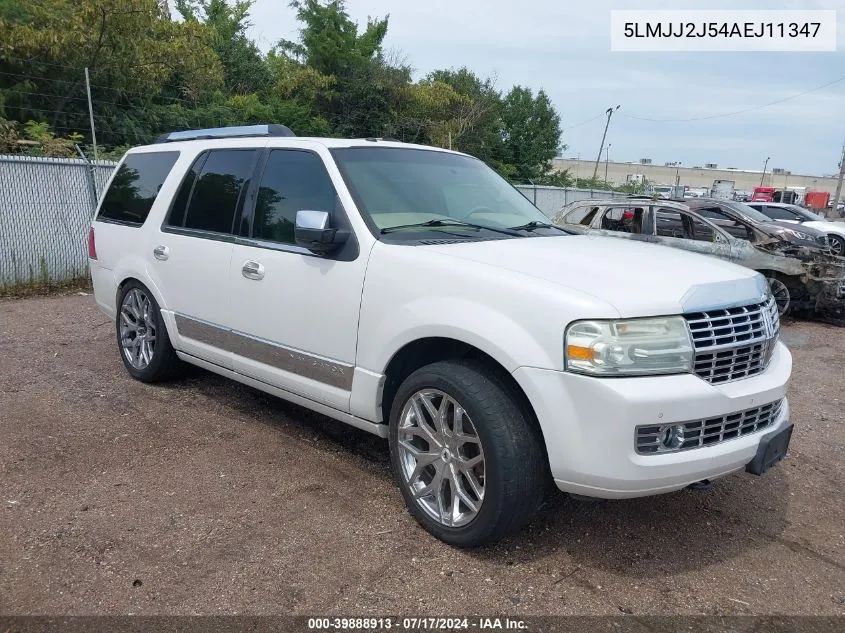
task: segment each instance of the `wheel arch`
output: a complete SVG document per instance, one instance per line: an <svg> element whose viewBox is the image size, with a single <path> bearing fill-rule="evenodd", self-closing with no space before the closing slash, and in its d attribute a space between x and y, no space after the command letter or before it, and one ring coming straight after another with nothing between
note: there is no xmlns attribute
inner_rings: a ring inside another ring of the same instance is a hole
<svg viewBox="0 0 845 633"><path fill-rule="evenodd" d="M115 295L115 314L119 316L120 308L120 298L126 285L131 282L137 282L145 288L151 293L163 315L163 321L166 333L172 342L174 339L174 332L171 331L171 319L168 319L165 313L165 304L160 291L156 285L149 279L144 276L127 271L120 275L116 275L117 283Z"/></svg>
<svg viewBox="0 0 845 633"><path fill-rule="evenodd" d="M148 289L155 299L160 309L164 309L165 303L158 287L148 278L144 275L131 271L123 271L115 276L117 281L115 297L115 307L119 308L118 302L124 288L128 283L133 281L138 283Z"/></svg>
<svg viewBox="0 0 845 633"><path fill-rule="evenodd" d="M429 336L408 342L392 355L383 373L385 377L381 393L381 423L387 424L396 394L403 381L415 371L425 366L439 361L461 359L474 359L493 372L515 401L526 417L540 439L545 453L546 449L545 438L535 410L526 393L502 363L486 352L473 345L459 339L442 336ZM545 454L547 465L549 460Z"/></svg>

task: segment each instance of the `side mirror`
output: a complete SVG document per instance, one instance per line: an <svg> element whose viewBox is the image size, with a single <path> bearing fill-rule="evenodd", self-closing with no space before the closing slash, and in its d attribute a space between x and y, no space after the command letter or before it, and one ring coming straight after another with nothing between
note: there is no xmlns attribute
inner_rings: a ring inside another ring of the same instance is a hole
<svg viewBox="0 0 845 633"><path fill-rule="evenodd" d="M301 210L296 213L295 226L295 240L296 244L305 248L316 254L325 254L334 250L346 242L349 236L349 232L330 227L330 212L311 210Z"/></svg>

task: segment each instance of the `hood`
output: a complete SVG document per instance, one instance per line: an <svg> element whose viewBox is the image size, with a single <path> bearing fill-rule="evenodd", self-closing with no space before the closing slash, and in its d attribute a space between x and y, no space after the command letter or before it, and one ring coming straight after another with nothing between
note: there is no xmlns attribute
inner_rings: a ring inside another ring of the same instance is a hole
<svg viewBox="0 0 845 633"><path fill-rule="evenodd" d="M690 312L731 305L743 305L761 301L766 291L765 279L755 271L711 257L662 246L609 237L590 235L562 236L496 240L466 243L433 245L417 247L459 260L466 260L530 277L561 288L569 288L592 296L613 306L624 318Z"/></svg>
<svg viewBox="0 0 845 633"><path fill-rule="evenodd" d="M804 230L806 228L813 229L824 234L829 234L833 233L845 236L845 223L837 222L832 222L821 220L809 220L796 225Z"/></svg>

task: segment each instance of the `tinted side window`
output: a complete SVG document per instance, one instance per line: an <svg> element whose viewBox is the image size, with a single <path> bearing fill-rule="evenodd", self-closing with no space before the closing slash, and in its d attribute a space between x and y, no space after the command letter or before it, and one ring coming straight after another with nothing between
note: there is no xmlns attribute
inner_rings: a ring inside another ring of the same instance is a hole
<svg viewBox="0 0 845 633"><path fill-rule="evenodd" d="M765 206L765 207L758 209L770 218L777 220L801 220L800 216L789 210L784 208L771 206Z"/></svg>
<svg viewBox="0 0 845 633"><path fill-rule="evenodd" d="M168 226L175 226L182 227L184 224L185 212L198 175L199 170L205 161L207 155L201 154L194 162L181 183L175 197L168 217L166 222Z"/></svg>
<svg viewBox="0 0 845 633"><path fill-rule="evenodd" d="M145 221L161 187L179 156L179 151L129 154L117 171L103 199L97 219L140 225Z"/></svg>
<svg viewBox="0 0 845 633"><path fill-rule="evenodd" d="M313 210L333 212L336 206L337 195L321 159L315 154L309 152L290 150L272 150L269 155L260 183L256 203L254 219L253 234L255 238L288 244L293 244L296 213L301 210Z"/></svg>
<svg viewBox="0 0 845 633"><path fill-rule="evenodd" d="M211 150L196 178L184 218L184 227L188 228L220 233L232 233L235 215L241 205L257 155L257 150L227 150ZM171 221L171 225L178 226L175 216Z"/></svg>

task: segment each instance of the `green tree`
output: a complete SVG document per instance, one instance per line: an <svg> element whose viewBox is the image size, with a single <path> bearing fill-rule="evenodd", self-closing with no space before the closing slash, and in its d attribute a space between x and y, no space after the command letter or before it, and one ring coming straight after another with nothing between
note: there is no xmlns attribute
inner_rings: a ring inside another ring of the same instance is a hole
<svg viewBox="0 0 845 633"><path fill-rule="evenodd" d="M361 33L357 24L348 16L345 0L295 0L290 4L297 10L297 18L302 25L299 42L280 41L276 52L316 73L315 77L328 78L334 88L318 95L317 106L336 134L342 136L382 136L391 126L391 110L399 100L402 91L410 82L410 68L389 63L382 51L382 43L387 31L388 19L370 19Z"/></svg>
<svg viewBox="0 0 845 633"><path fill-rule="evenodd" d="M239 0L230 5L224 0L176 0L175 6L185 21L202 23L210 29L210 45L217 55L222 66L225 90L228 94L247 94L266 89L271 81L271 75L256 44L249 39L246 32L251 24L248 19L249 11L255 0Z"/></svg>
<svg viewBox="0 0 845 633"><path fill-rule="evenodd" d="M470 154L495 165L495 156L501 153L502 138L501 95L495 88L495 82L489 78L483 80L465 66L457 70L437 70L430 73L425 80L432 82L441 82L449 86L463 98L456 106L452 116L452 148Z"/></svg>
<svg viewBox="0 0 845 633"><path fill-rule="evenodd" d="M503 127L503 141L500 155L496 157L505 165L513 165L513 178L520 182L539 179L550 172L552 159L559 153L561 142L560 118L544 91L540 90L535 97L529 88L515 86L504 98L502 102L501 115Z"/></svg>
<svg viewBox="0 0 845 633"><path fill-rule="evenodd" d="M222 75L217 55L205 42L210 39L206 26L196 23L171 21L166 2L159 0L30 0L24 4L25 12L5 11L0 15L0 60L4 74L0 76L0 94L3 98L5 115L22 122L30 119L49 122L52 128L63 130L87 130L87 107L85 101L84 67L89 68L100 139L106 143L149 141L150 129L139 129L146 108L164 98L174 101L198 101L220 86ZM15 0L5 0L12 7L16 6Z"/></svg>

